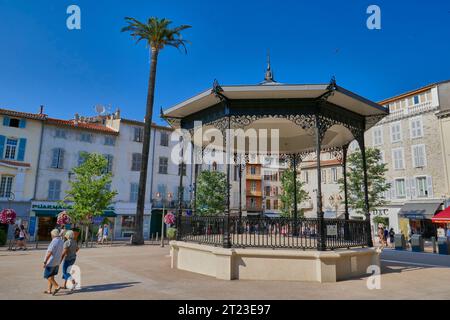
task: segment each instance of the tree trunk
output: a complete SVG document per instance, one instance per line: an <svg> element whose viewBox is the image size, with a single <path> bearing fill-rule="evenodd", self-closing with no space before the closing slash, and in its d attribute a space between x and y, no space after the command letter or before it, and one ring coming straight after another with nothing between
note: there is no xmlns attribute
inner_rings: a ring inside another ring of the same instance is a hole
<svg viewBox="0 0 450 320"><path fill-rule="evenodd" d="M139 184L137 206L135 221L135 228L132 243L134 245L144 245L143 227L144 215L145 201L147 177L148 164L150 144L152 119L154 99L154 94L156 79L156 71L158 55L158 50L151 49L151 62L149 79L147 100L144 132L142 152L142 159Z"/></svg>
<svg viewBox="0 0 450 320"><path fill-rule="evenodd" d="M85 228L85 245L87 249L88 246L88 241L89 229L89 225L86 225Z"/></svg>

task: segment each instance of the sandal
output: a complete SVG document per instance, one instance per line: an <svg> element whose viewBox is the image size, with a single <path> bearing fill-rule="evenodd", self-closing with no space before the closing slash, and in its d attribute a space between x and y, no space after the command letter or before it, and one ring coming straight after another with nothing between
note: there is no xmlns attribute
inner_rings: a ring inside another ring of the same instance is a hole
<svg viewBox="0 0 450 320"><path fill-rule="evenodd" d="M52 292L47 290L46 290L42 293L47 294L52 294Z"/></svg>
<svg viewBox="0 0 450 320"><path fill-rule="evenodd" d="M55 296L61 289L61 287L60 287L56 289L55 289L52 295Z"/></svg>

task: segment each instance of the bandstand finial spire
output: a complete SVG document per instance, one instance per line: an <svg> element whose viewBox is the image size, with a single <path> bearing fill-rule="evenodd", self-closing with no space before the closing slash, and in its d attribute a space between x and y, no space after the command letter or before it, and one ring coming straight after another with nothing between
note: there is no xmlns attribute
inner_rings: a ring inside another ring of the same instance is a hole
<svg viewBox="0 0 450 320"><path fill-rule="evenodd" d="M270 51L268 48L267 53L267 68L265 74L265 81L272 82L274 82L273 75L273 73L271 69L270 56Z"/></svg>

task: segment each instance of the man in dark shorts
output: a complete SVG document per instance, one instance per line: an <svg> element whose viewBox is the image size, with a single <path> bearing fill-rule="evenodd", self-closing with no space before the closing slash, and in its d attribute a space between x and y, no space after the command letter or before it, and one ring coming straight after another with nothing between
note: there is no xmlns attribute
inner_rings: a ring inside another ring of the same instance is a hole
<svg viewBox="0 0 450 320"><path fill-rule="evenodd" d="M48 280L48 289L43 293L54 295L59 292L61 288L55 280L54 278L58 273L62 255L63 251L64 242L59 235L59 230L55 229L51 231L52 242L49 245L46 253L43 267L44 269L44 278ZM52 293L52 287L55 287L54 291Z"/></svg>

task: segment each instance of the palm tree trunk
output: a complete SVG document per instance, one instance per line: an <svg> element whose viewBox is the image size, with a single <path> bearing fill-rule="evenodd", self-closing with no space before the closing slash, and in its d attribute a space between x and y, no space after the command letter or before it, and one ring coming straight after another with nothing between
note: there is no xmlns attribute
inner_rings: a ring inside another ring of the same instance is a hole
<svg viewBox="0 0 450 320"><path fill-rule="evenodd" d="M156 73L158 54L158 50L151 49L151 62L149 79L147 100L144 132L142 154L142 159L139 184L137 206L135 225L135 230L132 242L133 245L143 245L144 243L143 226L146 189L148 164L150 144L150 140L154 98L154 94L156 79Z"/></svg>

